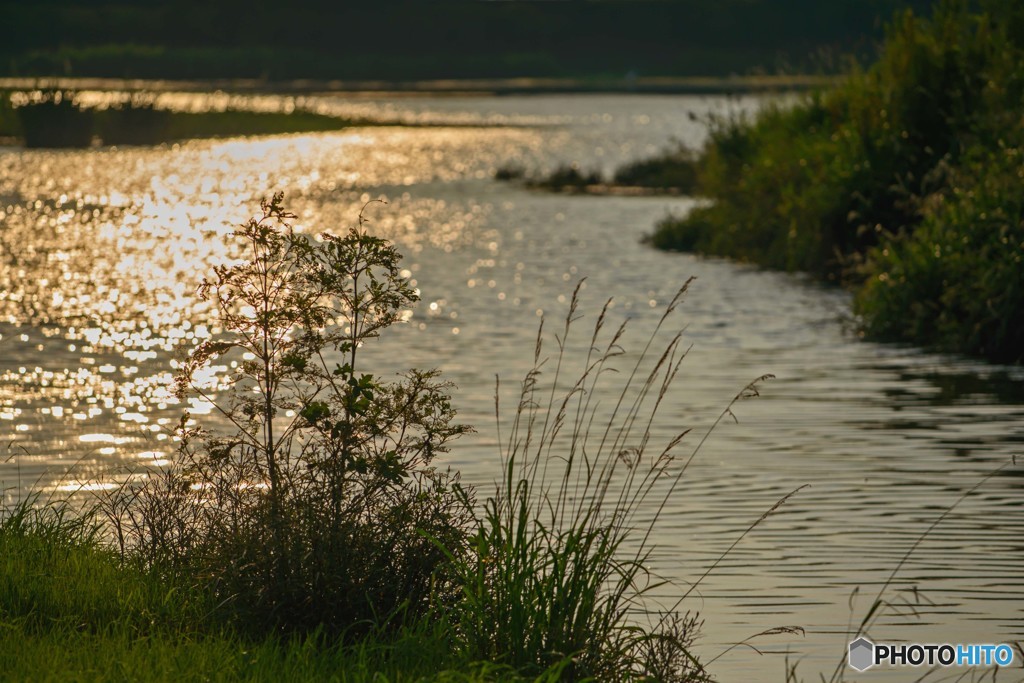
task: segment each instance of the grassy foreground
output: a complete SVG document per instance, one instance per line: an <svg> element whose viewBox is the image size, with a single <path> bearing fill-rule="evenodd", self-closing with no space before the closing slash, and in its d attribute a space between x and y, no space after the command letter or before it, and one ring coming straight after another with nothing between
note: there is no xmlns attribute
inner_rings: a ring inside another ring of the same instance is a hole
<svg viewBox="0 0 1024 683"><path fill-rule="evenodd" d="M371 637L346 647L317 636L244 638L216 615L202 591L168 582L168 578L122 564L115 553L101 543L95 518L74 513L60 503L35 509L27 503L6 511L0 523L0 670L5 681L179 681L183 680L248 681L313 680L354 681L458 681L523 680L495 665L457 663L442 629L406 629L386 637Z"/></svg>
<svg viewBox="0 0 1024 683"><path fill-rule="evenodd" d="M700 160L696 192L714 201L680 218L668 218L659 224L651 240L656 247L721 255L780 269L805 271L852 287L865 334L873 338L909 342L1011 363L1024 360L1024 203L1019 192L1024 170L1024 125L1019 114L1024 104L1024 11L1019 4L994 0L978 3L950 0L940 3L930 19L902 13L891 24L880 60L868 69L852 73L835 89L814 95L792 108L770 107L754 119L719 121Z"/></svg>
<svg viewBox="0 0 1024 683"><path fill-rule="evenodd" d="M175 381L178 396L208 396L210 364L222 358L250 358L229 375L231 389L214 404L234 429L215 431L181 417L176 460L97 496L93 510L78 514L59 504L38 506L33 499L0 510L0 647L0 669L6 679L151 680L194 678L221 680L501 680L704 683L711 678L691 650L702 622L679 609L688 592L666 609L650 593L664 584L648 570L654 527L707 436L739 400L756 394L760 377L738 393L700 440L687 447L686 430L658 445L650 429L687 353L668 319L684 300L687 282L669 304L641 352L627 359L620 343L626 324L606 327L610 301L601 311L578 354L567 354L566 341L579 335L578 284L549 360L542 327L510 417L498 405L501 476L492 493L481 500L455 474L431 463L469 428L456 422L447 384L434 372L411 370L394 381L372 375L359 348L396 322L419 294L401 273L401 256L389 242L362 232L363 219L344 236L321 233L318 240L292 229L278 193L234 234L251 259L219 267L199 286L199 297L214 301L224 333L193 348ZM620 396L610 411L600 412L596 400L608 386Z"/></svg>

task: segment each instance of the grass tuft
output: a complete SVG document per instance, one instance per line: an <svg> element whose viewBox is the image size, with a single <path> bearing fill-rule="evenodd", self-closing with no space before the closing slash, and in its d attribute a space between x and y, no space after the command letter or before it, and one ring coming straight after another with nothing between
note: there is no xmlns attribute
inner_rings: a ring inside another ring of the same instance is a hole
<svg viewBox="0 0 1024 683"><path fill-rule="evenodd" d="M544 356L543 324L538 334L533 368L524 378L510 430L502 442L502 479L477 522L473 553L458 566L464 593L454 619L470 656L506 663L526 673L563 664L565 679L688 681L708 680L708 674L689 651L700 624L696 617L671 613L652 626L634 621L633 610L650 607L647 595L663 582L649 573L650 534L665 503L680 481L687 466L676 461L675 452L686 432L657 445L652 442L654 420L686 354L679 334L671 335L657 348L662 326L682 300L686 287L680 290L639 356L630 358L620 346L626 323L607 330L607 303L593 327L580 367L573 371L567 350L579 319L577 286L560 334L554 336L557 349L553 360ZM608 413L596 399L613 377L623 377L615 404ZM640 510L657 510L652 520L641 519ZM543 368L554 366L548 381ZM501 410L496 398L496 412L500 426Z"/></svg>

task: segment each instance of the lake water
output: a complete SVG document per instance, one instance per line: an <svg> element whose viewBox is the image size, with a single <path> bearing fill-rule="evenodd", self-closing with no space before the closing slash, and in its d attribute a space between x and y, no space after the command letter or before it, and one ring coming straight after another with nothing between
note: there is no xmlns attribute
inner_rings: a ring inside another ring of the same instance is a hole
<svg viewBox="0 0 1024 683"><path fill-rule="evenodd" d="M511 388L531 365L538 321L560 319L576 281L584 277L581 325L592 323L605 299L613 296L612 320L632 319L623 346L637 351L677 288L690 276L698 277L674 320L692 348L662 409L654 437L665 439L686 426L701 435L748 381L772 372L758 399L739 403L698 454L658 525L652 569L677 582L657 593L669 605L757 519L787 493L808 485L743 539L682 604L707 620L698 650L705 662L752 635L780 626L800 626L806 633L762 636L727 652L711 665L721 681L784 680L785 652L806 680L828 677L845 652L849 624L858 622L899 561L945 508L1024 448L1024 370L857 340L846 294L800 278L716 260L654 251L640 242L660 217L691 206L687 198L582 197L539 193L491 180L496 168L513 162L538 171L569 161L604 170L664 148L672 138L697 147L705 137L707 116L755 109L753 99L626 96L471 97L343 100L327 96L311 100L324 110L439 126L352 129L336 133L190 142L174 146L68 151L0 150L0 461L7 500L31 488L62 491L117 485L127 466L164 463L175 451L167 432L183 410L167 391L175 360L191 341L216 332L208 309L195 301L195 287L212 265L232 255L226 235L258 208L258 198L282 190L302 229L345 231L367 200L386 195L389 204L369 206L370 229L397 242L423 298L410 319L371 353L381 368L436 367L458 385L454 402L477 433L458 442L445 461L487 492L499 469L494 420L495 373ZM1006 467L970 495L922 542L898 572L884 597L914 602L914 609L888 610L870 633L876 641L1001 643L1020 639L1024 626L1024 469ZM912 680L923 671L870 671L862 680ZM183 94L166 97L180 106L203 106L204 99ZM253 106L288 107L286 98L262 97ZM197 402L189 408L202 420L209 407Z"/></svg>

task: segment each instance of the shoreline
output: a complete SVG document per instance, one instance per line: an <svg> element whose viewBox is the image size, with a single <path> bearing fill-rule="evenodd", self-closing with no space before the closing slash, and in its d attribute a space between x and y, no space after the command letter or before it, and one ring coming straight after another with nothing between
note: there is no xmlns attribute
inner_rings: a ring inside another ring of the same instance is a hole
<svg viewBox="0 0 1024 683"><path fill-rule="evenodd" d="M825 87L835 82L838 77L807 75L779 76L584 78L447 79L403 81L298 79L286 81L269 81L250 79L171 80L74 77L0 77L0 91L43 89L140 91L153 92L190 91L221 91L243 93L343 94L359 97L480 96L566 94L721 95L805 91Z"/></svg>

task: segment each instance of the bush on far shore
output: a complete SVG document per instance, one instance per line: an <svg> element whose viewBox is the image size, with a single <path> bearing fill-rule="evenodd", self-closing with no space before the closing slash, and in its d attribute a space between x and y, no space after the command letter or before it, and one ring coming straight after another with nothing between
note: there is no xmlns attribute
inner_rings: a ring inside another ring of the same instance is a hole
<svg viewBox="0 0 1024 683"><path fill-rule="evenodd" d="M939 349L969 353L1008 363L1021 361L1024 350L1024 194L1021 190L1024 176L1024 162L1019 149L1009 148L973 154L957 168L949 190L920 207L924 218L913 234L903 233L870 250L864 271L868 276L856 295L856 307L864 316L866 331L873 337L918 343L926 339Z"/></svg>
<svg viewBox="0 0 1024 683"><path fill-rule="evenodd" d="M683 194L692 194L697 186L697 154L681 145L677 145L657 155L629 163L617 169L613 177L613 183L617 185L640 187L677 191Z"/></svg>
<svg viewBox="0 0 1024 683"><path fill-rule="evenodd" d="M1019 159L1024 150L1024 87L1024 6L996 0L981 3L980 13L967 0L944 0L929 19L902 12L890 25L880 60L865 71L855 71L837 88L813 95L792 107L768 107L755 117L719 121L699 161L698 193L713 201L683 216L663 219L650 239L655 246L726 256L779 269L805 271L853 287L864 330L874 339L898 340L1010 362L1024 360L1024 293L1020 268L1022 253L1018 205L1011 188L1020 185Z"/></svg>
<svg viewBox="0 0 1024 683"><path fill-rule="evenodd" d="M545 175L538 177L529 175L524 167L517 163L510 163L495 169L494 178L499 181L522 181L526 187L558 192L582 193L587 192L602 193L617 188L634 188L652 193L691 194L697 186L697 175L698 169L695 153L679 144L655 156L631 162L617 169L609 182L598 170L583 170L576 162L560 165Z"/></svg>

